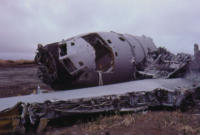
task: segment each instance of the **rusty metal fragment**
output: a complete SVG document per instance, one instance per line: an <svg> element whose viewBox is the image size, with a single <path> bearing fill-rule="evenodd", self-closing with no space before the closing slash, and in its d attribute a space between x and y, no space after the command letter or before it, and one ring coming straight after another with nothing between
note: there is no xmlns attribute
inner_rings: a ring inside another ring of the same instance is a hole
<svg viewBox="0 0 200 135"><path fill-rule="evenodd" d="M0 134L10 134L18 132L20 133L24 133L25 129L24 131L23 119L24 121L24 116L23 112L25 108L24 109L24 104L22 103L17 103L14 107L4 110L0 112Z"/></svg>

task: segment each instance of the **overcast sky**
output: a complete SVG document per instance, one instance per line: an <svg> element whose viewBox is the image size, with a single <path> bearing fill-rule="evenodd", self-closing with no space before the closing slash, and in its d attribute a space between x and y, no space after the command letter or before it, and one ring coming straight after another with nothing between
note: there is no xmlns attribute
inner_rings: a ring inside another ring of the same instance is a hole
<svg viewBox="0 0 200 135"><path fill-rule="evenodd" d="M164 46L173 52L184 52L193 53L193 43L200 43L200 0L0 0L0 53L7 52L24 52L32 54L35 52L37 44L40 43L45 44L62 40L75 35L87 32L102 31L115 31L121 33L127 33L135 35L144 35L152 37L157 46Z"/></svg>

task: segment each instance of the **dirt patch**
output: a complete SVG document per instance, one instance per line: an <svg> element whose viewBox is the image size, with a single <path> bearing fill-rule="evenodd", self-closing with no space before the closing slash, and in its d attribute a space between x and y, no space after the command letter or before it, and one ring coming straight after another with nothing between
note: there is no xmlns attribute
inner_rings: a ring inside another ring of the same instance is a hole
<svg viewBox="0 0 200 135"><path fill-rule="evenodd" d="M41 89L44 89L51 90L51 88L43 83L38 79L36 74L37 72L37 65L33 64L34 63L28 64L29 63L23 64L19 64L19 61L16 62L18 63L6 63L6 61L2 61L4 62L0 62L0 64L4 63L3 66L0 66L0 97L6 97L13 96L24 95L34 93L34 91L36 91L38 85L40 85Z"/></svg>

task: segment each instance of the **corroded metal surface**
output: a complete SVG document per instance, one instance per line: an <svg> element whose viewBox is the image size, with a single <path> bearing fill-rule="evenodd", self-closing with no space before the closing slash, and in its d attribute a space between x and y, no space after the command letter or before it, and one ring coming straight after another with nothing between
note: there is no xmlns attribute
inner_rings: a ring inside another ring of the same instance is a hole
<svg viewBox="0 0 200 135"><path fill-rule="evenodd" d="M23 113L25 112L24 108L24 104L22 103L18 103L13 107L0 112L0 134L10 134L14 133L19 132L23 133L24 132L24 128L23 121L24 117Z"/></svg>

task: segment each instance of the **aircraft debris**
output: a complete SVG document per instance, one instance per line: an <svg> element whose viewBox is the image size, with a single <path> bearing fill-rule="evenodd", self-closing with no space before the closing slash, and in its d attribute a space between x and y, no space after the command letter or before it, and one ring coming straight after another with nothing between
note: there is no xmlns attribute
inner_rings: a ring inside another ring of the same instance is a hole
<svg viewBox="0 0 200 135"><path fill-rule="evenodd" d="M45 83L49 85L55 90L79 88L83 87L96 86L128 81L135 80L145 79L150 78L176 78L185 76L191 68L188 66L199 69L199 55L198 45L195 45L195 58L197 58L198 56L198 60L192 60L194 56L190 55L191 54L180 53L176 55L161 47L157 48L154 44L152 39L148 37L144 36L134 36L127 34L121 34L114 32L98 32L94 33L90 33L77 36L64 40L44 46L40 44L38 46L38 51L35 58L37 64L39 64L38 73L38 77Z"/></svg>
<svg viewBox="0 0 200 135"><path fill-rule="evenodd" d="M95 33L89 33L74 37L44 46L40 44L38 46L38 51L36 55L35 60L39 65L38 72L38 77L45 83L51 86L53 89L64 90L68 89L85 87L102 85L128 81L137 79L137 77L135 76L139 66L142 67L145 63L148 54L157 50L151 38L144 36L134 36L127 34L121 34L114 32L99 32Z"/></svg>
<svg viewBox="0 0 200 135"><path fill-rule="evenodd" d="M173 91L158 88L151 91L145 91L131 92L123 94L111 95L97 97L87 98L82 98L78 99L53 101L48 100L42 103L19 103L14 107L0 112L0 133L10 133L18 131L23 132L28 132L32 131L40 133L45 129L47 125L52 123L57 120L64 120L67 125L73 124L75 122L86 117L90 117L94 116L98 114L103 114L107 113L109 114L119 112L136 112L155 109L161 108L176 109L180 109L183 111L190 109L196 108L200 111L200 87L194 87L191 89L185 90L184 93L181 89Z"/></svg>
<svg viewBox="0 0 200 135"><path fill-rule="evenodd" d="M45 83L57 90L61 89L69 90L51 93L40 93L40 88L38 85L38 93L41 94L24 96L5 98L0 99L0 133L12 133L17 131L24 132L29 132L32 130L36 132L42 132L48 124L56 124L52 121L61 120L65 120L64 123L71 124L71 122L86 116L91 116L104 113L125 112L135 112L154 109L163 107L173 109L179 109L183 111L194 109L200 110L200 77L198 76L200 72L200 52L197 44L195 44L194 51L194 55L180 53L176 55L161 47L157 48L153 43L152 39L144 36L140 37L126 34L121 34L113 32L99 32L86 34L74 37L44 46L38 45L38 51L34 60L39 64L38 73L38 77ZM118 82L126 82L119 84L112 84ZM81 88L83 89L70 90L74 88ZM97 87L88 87L90 86L99 86ZM19 103L14 106L17 102Z"/></svg>

